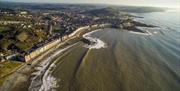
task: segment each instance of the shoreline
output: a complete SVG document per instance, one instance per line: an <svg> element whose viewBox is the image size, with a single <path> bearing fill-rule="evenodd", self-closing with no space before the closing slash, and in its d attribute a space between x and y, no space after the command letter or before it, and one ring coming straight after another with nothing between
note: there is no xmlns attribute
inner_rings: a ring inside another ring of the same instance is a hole
<svg viewBox="0 0 180 91"><path fill-rule="evenodd" d="M46 60L43 60L47 58L49 54L56 52L56 49L63 48L68 47L66 46L73 44L71 43L67 43L69 42L73 42L71 41L75 42L79 41L82 37L83 39L83 35L86 35L88 33L93 33L100 30L100 29L107 28L112 28L108 26L110 25L104 26L107 24L105 24L99 27L97 27L97 25L92 26L91 29L87 28L89 26L85 26L86 29L83 29L83 27L76 29L79 31L75 31L70 35L72 36L68 37L65 41L59 43L58 45L54 46L50 49L40 55L38 55L38 57L32 60L34 61L31 61L31 65L28 65L28 63L25 64L16 71L13 73L8 77L11 84L14 83L16 84L14 84L10 86L10 84L8 87L8 83L6 80L0 88L0 90L4 91L4 89L12 91L13 88L13 91L18 91L18 89L16 90L14 90L14 88L18 88L17 85L22 84L20 85L24 85L25 82L29 87L30 83L31 83L29 78L31 77L30 73L31 75L35 69L33 68L36 66L40 64ZM24 76L23 80L20 79L23 74ZM13 78L16 77L17 77L17 79ZM27 87L23 88L26 89L27 89ZM96 29L93 29L94 28Z"/></svg>
<svg viewBox="0 0 180 91"><path fill-rule="evenodd" d="M88 32L93 31L97 29L108 28L112 27L112 25L107 23L98 25L97 24L90 26L84 26L77 29L69 35L66 35L61 38L58 38L48 43L43 46L38 48L30 53L24 56L25 58L25 62L30 62L32 61L45 52L51 49L55 46L56 46L60 43L62 43L70 40L76 38L82 37L82 35Z"/></svg>
<svg viewBox="0 0 180 91"><path fill-rule="evenodd" d="M66 46L73 44L68 42L75 42L79 41L82 37L82 35L88 33L88 32L92 32L98 29L88 30L90 29L85 30L83 28L80 32L80 29L78 32L76 31L77 34L72 34L75 36L72 36L66 40L55 46L49 50L48 50L42 54L37 57L38 58L32 59L34 60L30 62L31 64L32 65L27 65L30 63L26 63L21 66L23 67L21 67L15 71L15 72L8 76L8 80L4 81L1 87L0 88L1 91L6 91L8 88L8 91L19 91L18 88L22 88L21 89L24 87L18 87L19 84L24 85L24 84L28 85L29 84L30 86L30 79L31 75L29 74L32 74L34 70L34 67L38 65L43 62L44 62L44 58L45 60L47 56L48 58L48 55L55 52L56 50L56 49L63 48L68 47ZM26 86L24 89L28 90L27 89ZM13 88L17 88L16 90ZM55 49L53 49L54 47Z"/></svg>
<svg viewBox="0 0 180 91"><path fill-rule="evenodd" d="M92 49L96 49L107 48L107 44L103 41L98 38L94 37L92 37L92 34L99 31L104 31L102 29L98 29L87 33L81 36L90 43L85 43L84 47L87 48Z"/></svg>
<svg viewBox="0 0 180 91"><path fill-rule="evenodd" d="M38 56L38 58L37 58L31 62L31 65L27 65L29 64L27 63L23 65L13 73L12 74L8 76L8 80L4 81L4 82L0 88L1 91L7 91L8 88L8 91L18 91L21 90L17 88L24 88L22 87L17 86L19 85L21 86L25 84L29 86L31 82L30 79L32 76L31 74L35 71L35 67L38 66L44 62L45 62L45 58L46 60L49 56L51 54L55 52L56 52L57 49L61 49L71 44L68 44L69 41L67 41L59 45L58 46L56 50L54 49L55 50L50 50L47 52L46 52L42 55ZM28 87L24 87L25 90L28 90ZM11 84L13 83L13 85L9 85ZM16 89L16 90L14 89L15 87ZM24 80L21 80L22 79Z"/></svg>
<svg viewBox="0 0 180 91"><path fill-rule="evenodd" d="M39 80L36 78L41 77L42 79L42 81L40 80L40 83L42 83L39 89L41 91L46 91L51 90L49 89L53 86L54 88L54 81L56 84L55 79L55 78L50 76L51 69L57 65L55 65L56 61L56 57L61 53L67 50L77 44L78 43L73 43L75 44L69 45L66 47L58 50L50 55L48 56L51 56L47 58L41 63L39 64L43 66L41 67L39 67L35 72L34 74L34 72L30 75L32 75L32 74L36 76L32 77L32 80L30 85L28 89L30 91L34 91L34 89L36 89L34 85L35 84L39 82Z"/></svg>

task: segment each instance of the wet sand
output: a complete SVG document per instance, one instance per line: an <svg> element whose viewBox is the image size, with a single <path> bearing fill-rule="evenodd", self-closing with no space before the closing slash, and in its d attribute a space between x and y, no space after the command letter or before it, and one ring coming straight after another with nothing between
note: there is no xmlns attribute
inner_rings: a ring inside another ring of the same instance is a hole
<svg viewBox="0 0 180 91"><path fill-rule="evenodd" d="M23 69L25 73L30 73L24 75L22 69L20 73L15 73L14 77L10 79L9 85L5 89L9 91L180 91L179 85L180 81L178 75L172 67L172 63L167 65L167 61L171 59L175 61L178 60L178 56L171 54L164 54L163 51L165 46L159 47L160 45L156 39L153 39L155 35L149 36L135 33L135 34L125 31L121 31L114 29L104 29L107 31L97 31L93 33L89 33L88 37L89 37L101 40L102 42L106 44L106 47L93 47L97 45L89 45L90 47L84 46L88 44L86 44L81 41L77 42L71 42L69 46L62 48L58 49L47 56L43 57L43 61L37 65L34 66L34 70L30 72L31 66L27 66ZM102 44L97 42L98 46ZM17 84L14 84L14 81L17 82Z"/></svg>
<svg viewBox="0 0 180 91"><path fill-rule="evenodd" d="M59 54L56 59L54 59L52 63L53 67L48 69L48 75L44 75L42 83L38 88L44 87L43 89L40 89L40 91L180 91L179 84L180 82L177 71L176 73L172 66L178 59L177 55L169 54L164 54L164 46L158 47L156 46L160 46L157 39L155 39L156 35L151 36L147 35L137 34L133 34L126 31L119 31L115 29L104 29L107 31L99 31L94 33L91 37L95 37L101 40L108 45L104 48L102 47L98 48L89 48L85 47L83 42L80 42L70 48L62 53ZM167 64L169 59L173 60L171 64ZM32 85L32 88L37 88L35 85ZM172 57L167 57L167 55L170 56ZM52 84L48 86L47 84ZM29 91L34 91L33 89Z"/></svg>
<svg viewBox="0 0 180 91"><path fill-rule="evenodd" d="M51 53L51 55L46 56L45 59L51 59L49 64L49 61L43 65L45 69L38 65L33 69L37 69L32 74L27 76L35 75L29 78L30 80L24 79L27 75L22 74L16 76L12 79L10 79L10 84L6 88L6 90L1 90L2 91L6 91L9 89L8 91L58 91L180 91L180 64L179 60L180 60L179 35L179 25L174 22L176 19L171 22L172 17L166 18L166 13L159 16L156 14L151 13L145 16L150 18L148 22L161 26L159 29L146 29L150 34L144 34L125 31L121 31L114 29L104 29L108 31L99 31L93 34L89 37L101 40L108 47L91 48L95 45L90 45L90 47L86 47L87 44L80 41L66 50L60 53L53 58L51 57L57 53L55 52ZM24 82L20 84L15 84L11 83L17 80ZM161 19L166 19L162 23ZM61 48L56 51L63 50ZM33 80L35 76L38 78ZM170 22L165 22L168 20ZM17 88L13 87L16 86Z"/></svg>

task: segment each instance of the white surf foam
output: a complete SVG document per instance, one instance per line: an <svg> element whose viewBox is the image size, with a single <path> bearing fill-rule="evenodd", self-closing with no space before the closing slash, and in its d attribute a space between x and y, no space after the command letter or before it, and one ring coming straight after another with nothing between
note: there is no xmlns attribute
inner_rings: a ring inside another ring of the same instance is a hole
<svg viewBox="0 0 180 91"><path fill-rule="evenodd" d="M130 33L142 35L148 35L148 36L152 35L152 33L146 30L146 32L144 33L138 32L130 31Z"/></svg>
<svg viewBox="0 0 180 91"><path fill-rule="evenodd" d="M50 74L52 69L56 66L55 65L53 62L48 69L48 71L47 69L44 75L42 80L42 84L39 90L40 91L55 91L55 89L59 87L58 82L61 81Z"/></svg>
<svg viewBox="0 0 180 91"><path fill-rule="evenodd" d="M155 34L159 33L155 31L153 33Z"/></svg>
<svg viewBox="0 0 180 91"><path fill-rule="evenodd" d="M52 54L47 58L40 64L41 67L34 68L36 69L36 72L32 73L31 75L35 76L32 79L29 89L29 91L39 90L40 91L54 91L56 90L54 89L59 87L58 82L61 80L59 79L58 79L51 75L52 71L52 68L53 70L55 66L56 68L55 62L52 63L54 57L55 57L59 54L63 52L73 46L77 44L77 43L74 44L69 46L65 48L55 52L55 53ZM35 85L40 85L40 89L36 87L38 86Z"/></svg>
<svg viewBox="0 0 180 91"><path fill-rule="evenodd" d="M90 41L91 42L93 43L89 45L88 44L84 45L85 48L94 49L106 48L107 46L108 45L101 40L97 38L92 37L91 34L95 32L102 30L100 29L97 30L84 34L83 37L84 38Z"/></svg>

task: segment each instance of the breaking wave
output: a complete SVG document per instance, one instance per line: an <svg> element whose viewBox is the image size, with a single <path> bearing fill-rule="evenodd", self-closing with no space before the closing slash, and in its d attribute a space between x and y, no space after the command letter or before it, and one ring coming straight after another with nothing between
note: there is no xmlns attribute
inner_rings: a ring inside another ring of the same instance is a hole
<svg viewBox="0 0 180 91"><path fill-rule="evenodd" d="M84 34L83 37L84 38L90 41L92 43L90 44L85 44L84 47L87 48L92 49L96 49L107 48L107 44L101 40L97 38L91 36L92 33L102 30L100 29L97 30Z"/></svg>
<svg viewBox="0 0 180 91"><path fill-rule="evenodd" d="M138 32L130 31L130 33L142 35L148 35L148 36L152 35L152 33L146 30L145 33Z"/></svg>
<svg viewBox="0 0 180 91"><path fill-rule="evenodd" d="M35 67L35 69L36 71L31 74L33 76L31 80L32 80L30 85L29 87L29 91L55 91L55 89L59 87L58 82L61 80L54 77L51 75L52 71L52 68L53 70L56 66L54 61L53 63L53 59L59 54L65 51L71 47L77 44L77 43L74 44L69 46L65 48L58 51L57 51L44 60L38 67Z"/></svg>

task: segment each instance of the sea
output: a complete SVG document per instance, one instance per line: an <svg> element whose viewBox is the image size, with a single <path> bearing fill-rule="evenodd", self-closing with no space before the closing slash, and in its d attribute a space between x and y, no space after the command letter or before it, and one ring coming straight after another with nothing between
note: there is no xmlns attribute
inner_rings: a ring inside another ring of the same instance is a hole
<svg viewBox="0 0 180 91"><path fill-rule="evenodd" d="M165 12L159 12L145 13L133 14L144 18L136 18L136 20L149 24L157 26L153 28L141 28L145 31L149 31L149 34L138 33L117 29L107 28L98 30L94 32L87 34L83 37L87 39L94 42L90 46L80 41L64 49L57 50L47 61L46 65L44 65L43 72L36 76L38 79L33 78L28 91L180 91L180 13L175 11L167 11Z"/></svg>

